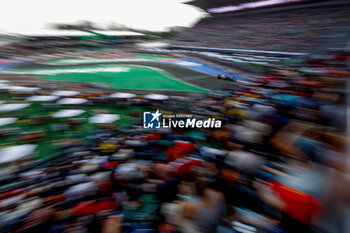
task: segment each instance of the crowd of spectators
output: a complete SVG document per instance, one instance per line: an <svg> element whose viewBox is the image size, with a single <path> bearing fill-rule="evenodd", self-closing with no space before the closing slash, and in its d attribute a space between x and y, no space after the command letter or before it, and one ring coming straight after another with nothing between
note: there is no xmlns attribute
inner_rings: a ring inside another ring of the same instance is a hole
<svg viewBox="0 0 350 233"><path fill-rule="evenodd" d="M203 19L193 27L179 33L171 42L176 45L199 46L208 47L252 49L295 52L312 51L320 51L324 48L335 47L344 48L349 37L350 17L348 13L350 10L350 4L344 5L308 8L302 9L276 10L272 12L250 13L234 15L208 17Z"/></svg>
<svg viewBox="0 0 350 233"><path fill-rule="evenodd" d="M141 116L137 116L141 123L122 130L103 128L88 136L90 143L49 163L16 174L11 181L0 186L0 232L89 232L93 233L146 232L182 232L186 233L241 232L312 232L317 230L340 233L347 232L346 217L349 201L349 181L347 177L347 159L345 155L346 140L344 132L345 120L343 73L344 60L344 56L338 56L331 63L331 68L314 61L305 66L311 67L303 72L295 67L286 67L270 70L255 80L239 81L232 85L228 82L227 88L194 99L186 96L150 101L139 97L133 100L123 100L116 106L126 108L132 105L142 105L170 113L187 113L198 119L213 117L223 122L221 129L142 129ZM332 69L333 73L321 73L325 68Z"/></svg>

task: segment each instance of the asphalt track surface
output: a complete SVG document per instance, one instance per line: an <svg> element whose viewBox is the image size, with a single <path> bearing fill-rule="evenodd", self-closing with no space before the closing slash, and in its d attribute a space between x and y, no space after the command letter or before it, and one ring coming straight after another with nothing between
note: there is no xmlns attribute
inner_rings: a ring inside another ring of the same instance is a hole
<svg viewBox="0 0 350 233"><path fill-rule="evenodd" d="M108 65L112 64L123 65L139 65L156 68L160 69L185 82L210 90L216 90L228 86L231 82L224 80L219 80L214 76L206 74L178 65L167 63L155 62L135 61L130 62L117 62L97 63L93 63L89 64L89 62L83 65ZM21 64L15 67L17 69L30 69L55 68L66 67L81 66L81 64L65 65L53 65L38 63L24 63L26 64Z"/></svg>

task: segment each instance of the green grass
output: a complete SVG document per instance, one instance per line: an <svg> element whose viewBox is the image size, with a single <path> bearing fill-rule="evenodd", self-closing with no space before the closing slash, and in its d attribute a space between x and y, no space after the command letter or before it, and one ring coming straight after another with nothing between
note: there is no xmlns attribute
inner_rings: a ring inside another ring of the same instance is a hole
<svg viewBox="0 0 350 233"><path fill-rule="evenodd" d="M178 59L176 58L167 56L155 55L138 54L137 54L133 54L133 56L135 56L141 58L153 60L164 59Z"/></svg>
<svg viewBox="0 0 350 233"><path fill-rule="evenodd" d="M97 82L109 84L111 88L118 89L154 90L165 89L165 90L182 91L207 92L207 90L183 81L174 77L167 73L159 69L141 66L129 66L107 65L92 65L90 66L80 66L57 68L59 67L42 69L31 69L11 71L10 73L27 74L31 74L38 75L39 78L47 80L79 82ZM122 69L122 71L96 71L96 69Z"/></svg>
<svg viewBox="0 0 350 233"><path fill-rule="evenodd" d="M207 90L183 81L172 76L164 71L159 69L141 66L129 66L107 65L94 65L90 66L80 66L57 68L59 67L42 69L29 69L10 71L2 71L2 73L21 74L31 74L36 75L41 79L58 81L81 82L85 82L104 83L109 84L110 87L115 89L144 90L161 90L184 91L207 92L209 91Z"/></svg>
<svg viewBox="0 0 350 233"><path fill-rule="evenodd" d="M137 111L138 112L148 111L147 108L137 106L133 106L126 108L119 108L111 105L95 106L83 106L79 107L87 112L77 117L78 118L85 118L85 122L76 128L54 133L51 129L52 124L57 124L65 121L65 119L51 119L46 124L34 125L30 125L22 120L32 119L38 116L48 115L59 110L48 112L42 108L41 103L35 103L29 107L21 110L13 111L6 113L1 113L1 117L6 117L12 114L18 113L22 113L23 115L17 122L0 127L0 129L12 127L18 127L22 130L19 132L31 132L41 130L45 133L45 137L42 141L36 142L17 142L16 138L20 135L16 135L8 137L0 138L0 147L10 146L29 143L38 144L37 153L38 157L34 158L37 159L47 158L60 150L52 144L56 140L74 137L80 138L83 143L86 142L86 136L92 133L100 127L100 124L93 124L88 122L89 117L93 115L92 111L97 109L106 110L110 113L119 114L120 116L120 120L114 123L117 128L124 128L134 124L138 124L142 125L142 122L135 122L135 118L130 117L131 112ZM4 96L0 99L5 99L9 100L10 96Z"/></svg>
<svg viewBox="0 0 350 233"><path fill-rule="evenodd" d="M48 60L44 63L57 65L78 64L90 64L94 63L111 62L115 62L128 60L132 60L136 61L142 59L142 60L151 61L149 62L165 59L178 59L173 57L168 56L154 55L134 54L133 54L129 57L118 57L118 56L110 58L63 58Z"/></svg>

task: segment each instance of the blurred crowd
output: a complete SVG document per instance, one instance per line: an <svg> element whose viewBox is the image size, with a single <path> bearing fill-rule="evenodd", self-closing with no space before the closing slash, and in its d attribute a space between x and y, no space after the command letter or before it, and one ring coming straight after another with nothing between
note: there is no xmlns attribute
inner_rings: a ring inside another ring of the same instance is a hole
<svg viewBox="0 0 350 233"><path fill-rule="evenodd" d="M349 14L350 8L349 3L344 5L296 9L276 10L272 12L261 12L254 14L249 14L211 17L201 20L198 24L191 28L183 31L178 34L171 43L178 45L197 46L227 48L234 48L266 50L295 52L308 51L321 51L325 48L333 47L344 48L347 42L349 36L350 18Z"/></svg>
<svg viewBox="0 0 350 233"><path fill-rule="evenodd" d="M11 53L0 53L0 55L3 55L0 60L0 64L6 64L30 62L36 62L42 60L54 59L65 58L102 58L127 57L131 56L131 54L115 48L111 48L93 49L90 50L85 48L75 48L73 49L69 48L67 49L54 46L49 49L39 50L38 51L34 50L27 50L21 49L16 47L16 50L11 51Z"/></svg>
<svg viewBox="0 0 350 233"><path fill-rule="evenodd" d="M150 109L160 109L162 113L186 113L200 119L214 117L224 122L221 129L142 129L142 114L134 112L132 117L138 117L139 123L125 129L103 127L88 135L89 143L75 149L48 163L29 169L20 169L10 181L0 183L0 232L79 232L99 233L139 232L228 233L265 232L348 232L349 191L348 162L346 155L346 116L345 109L346 54L332 57L313 59L299 67L281 67L269 70L254 79L239 80L233 84L229 81L226 88L201 96L174 96L160 100L147 100L141 96L118 100L115 106L119 108L128 108L133 105L141 105Z"/></svg>

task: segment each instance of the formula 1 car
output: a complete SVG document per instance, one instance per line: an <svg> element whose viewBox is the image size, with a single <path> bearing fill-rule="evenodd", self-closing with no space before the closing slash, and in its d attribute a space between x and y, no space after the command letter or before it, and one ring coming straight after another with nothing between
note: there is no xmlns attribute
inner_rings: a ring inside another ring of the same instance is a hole
<svg viewBox="0 0 350 233"><path fill-rule="evenodd" d="M217 79L219 79L231 81L237 81L236 78L222 74L218 75L217 74Z"/></svg>

